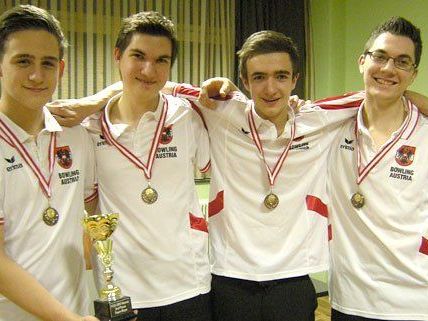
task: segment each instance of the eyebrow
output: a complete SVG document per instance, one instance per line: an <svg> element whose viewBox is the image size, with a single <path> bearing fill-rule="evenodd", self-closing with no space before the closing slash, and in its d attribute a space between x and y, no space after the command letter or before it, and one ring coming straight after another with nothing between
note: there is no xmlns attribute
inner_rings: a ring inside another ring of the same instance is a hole
<svg viewBox="0 0 428 321"><path fill-rule="evenodd" d="M138 53L144 56L146 55L145 52L142 51L138 49L130 49L130 52L137 53ZM170 59L171 61L172 57L169 55L162 55L156 58L159 59Z"/></svg>
<svg viewBox="0 0 428 321"><path fill-rule="evenodd" d="M274 75L282 74L291 75L291 72L287 70L278 70L274 72ZM267 75L267 73L261 72L257 72L257 71L253 73L250 75L253 76Z"/></svg>
<svg viewBox="0 0 428 321"><path fill-rule="evenodd" d="M406 54L402 54L397 56L394 58L402 57L406 57L412 60L412 57L410 55ZM375 49L377 50L373 50L373 52L379 52L389 55L385 50L381 49Z"/></svg>
<svg viewBox="0 0 428 321"><path fill-rule="evenodd" d="M18 54L12 57L15 59L24 58L26 58L35 59L35 56L28 54ZM59 58L54 56L43 56L42 59L52 60L55 61L59 61Z"/></svg>

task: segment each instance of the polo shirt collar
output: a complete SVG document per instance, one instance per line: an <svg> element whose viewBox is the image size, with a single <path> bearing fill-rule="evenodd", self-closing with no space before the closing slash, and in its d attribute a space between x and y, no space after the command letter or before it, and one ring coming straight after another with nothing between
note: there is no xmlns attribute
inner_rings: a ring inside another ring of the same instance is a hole
<svg viewBox="0 0 428 321"><path fill-rule="evenodd" d="M114 124L112 123L109 116L112 106L119 100L123 93L121 92L111 98L104 109L104 113L106 122L111 134L112 134L113 138L117 139L121 135L122 135L129 126L128 124L120 124L122 123ZM144 114L141 118L137 126L138 129L140 123L144 116L153 118L157 121L159 121L161 114L163 103L164 100L160 96L157 108L154 112L149 111Z"/></svg>
<svg viewBox="0 0 428 321"><path fill-rule="evenodd" d="M403 102L406 106L407 110L407 115L401 126L392 134L392 138L399 134L404 129L401 139L408 139L414 131L418 121L420 114L418 108L407 99L404 97L402 97ZM363 109L365 108L364 101L363 102L358 110L357 117L357 125L361 135L370 136L369 130L367 128L364 123L363 116Z"/></svg>
<svg viewBox="0 0 428 321"><path fill-rule="evenodd" d="M254 111L253 116L254 114L254 120L257 130L259 130L261 126L265 125L267 128L276 126L273 123L268 120L266 120L261 117L257 114L253 100L250 100L247 102L246 111L247 116L249 112L253 109ZM294 111L291 107L287 105L286 107L288 115L288 119L286 123L285 122L285 127L283 133L278 137L286 138L290 138L291 136L291 126L293 123L295 119L295 115Z"/></svg>
<svg viewBox="0 0 428 321"><path fill-rule="evenodd" d="M61 126L49 111L47 107L43 106L44 122L44 127L40 133L46 132L50 133L63 131ZM25 142L33 136L29 134L23 129L16 124L9 118L7 116L0 112L0 117L7 125L13 132L21 143Z"/></svg>

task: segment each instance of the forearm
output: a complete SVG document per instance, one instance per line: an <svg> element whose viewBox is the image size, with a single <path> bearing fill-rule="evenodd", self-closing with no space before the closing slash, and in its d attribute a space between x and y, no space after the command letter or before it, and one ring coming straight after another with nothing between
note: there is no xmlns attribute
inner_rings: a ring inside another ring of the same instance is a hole
<svg viewBox="0 0 428 321"><path fill-rule="evenodd" d="M88 108L92 108L93 113L102 109L107 103L110 99L111 98L123 90L123 85L122 81L119 81L107 87L102 90L91 96L85 97L81 99L88 99L98 103L94 106L88 106Z"/></svg>
<svg viewBox="0 0 428 321"><path fill-rule="evenodd" d="M74 321L81 320L79 316L73 313L65 307L57 300L31 275L2 252L0 255L0 293L23 309L44 321Z"/></svg>
<svg viewBox="0 0 428 321"><path fill-rule="evenodd" d="M425 114L423 115L428 115L428 97L418 93L411 91L407 90L405 93L405 95L413 104L417 106L421 113Z"/></svg>
<svg viewBox="0 0 428 321"><path fill-rule="evenodd" d="M46 105L50 111L61 125L68 127L74 126L79 124L87 117L103 109L108 102L110 98L122 91L122 82L118 82L107 87L94 95L78 99L74 99L56 100Z"/></svg>

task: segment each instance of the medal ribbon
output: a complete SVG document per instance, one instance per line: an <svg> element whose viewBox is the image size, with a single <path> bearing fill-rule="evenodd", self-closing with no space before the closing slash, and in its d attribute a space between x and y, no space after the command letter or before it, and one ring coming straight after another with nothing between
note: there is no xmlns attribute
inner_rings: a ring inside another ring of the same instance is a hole
<svg viewBox="0 0 428 321"><path fill-rule="evenodd" d="M52 196L51 184L55 161L54 162L56 143L56 133L51 132L50 142L49 147L49 171L47 179L43 174L41 170L30 154L26 148L19 140L13 132L7 125L7 124L0 119L0 138L10 145L15 148L24 160L32 170L38 179L43 191L48 198L48 199Z"/></svg>
<svg viewBox="0 0 428 321"><path fill-rule="evenodd" d="M359 140L360 137L358 127L358 121L355 122L356 150L357 148L357 164L358 176L356 182L358 186L361 183L369 173L380 161L392 148L400 139L404 133L408 126L412 117L411 112L412 114L412 109L409 101L406 101L406 105L408 110L408 115L405 122L400 131L393 140L390 141L380 149L370 162L366 166L362 166L361 161L362 156L361 155Z"/></svg>
<svg viewBox="0 0 428 321"><path fill-rule="evenodd" d="M291 135L290 140L275 165L273 171L270 168L266 161L262 144L255 124L254 117L253 113L255 113L253 105L248 115L248 119L249 125L253 140L259 152L262 157L264 163L268 174L269 181L271 188L274 186L275 181L291 147L293 141L295 137L296 126L294 120L291 129Z"/></svg>
<svg viewBox="0 0 428 321"><path fill-rule="evenodd" d="M122 155L123 155L134 164L134 165L143 170L145 177L150 180L155 157L157 148L158 148L162 131L165 124L168 107L168 101L162 94L161 98L163 102L162 110L159 122L158 122L152 142L147 162L147 166L134 154L124 146L117 141L112 135L107 124L106 117L107 108L101 118L102 132L107 142L111 145L115 146Z"/></svg>

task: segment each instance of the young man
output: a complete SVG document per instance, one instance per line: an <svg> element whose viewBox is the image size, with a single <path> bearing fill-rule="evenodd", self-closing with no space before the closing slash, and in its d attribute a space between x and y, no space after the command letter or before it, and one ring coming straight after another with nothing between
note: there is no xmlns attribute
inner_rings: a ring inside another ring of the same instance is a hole
<svg viewBox="0 0 428 321"><path fill-rule="evenodd" d="M111 99L104 110L91 118L86 126L91 130L95 148L98 179L99 205L102 213L116 212L120 214L120 226L112 236L115 256L115 281L125 294L130 296L134 308L138 309L138 320L204 321L211 320L209 295L211 279L208 258L208 228L200 209L194 182L194 165L205 171L209 166L208 137L201 118L186 101L170 96L163 95L159 92L166 83L177 52L177 43L173 23L157 12L142 12L124 19L116 43L114 54L123 82L123 92ZM101 272L98 265L97 274Z"/></svg>
<svg viewBox="0 0 428 321"><path fill-rule="evenodd" d="M51 98L64 67L63 57L65 40L58 21L44 10L33 6L18 6L2 14L0 18L0 75L1 87L0 110L0 157L1 161L0 192L0 321L55 320L59 321L78 320L98 320L93 317L80 317L76 314L88 313L89 298L83 276L84 270L81 221L84 211L84 197L93 193L94 182L92 145L85 129L77 127L62 129L44 106Z"/></svg>
<svg viewBox="0 0 428 321"><path fill-rule="evenodd" d="M236 95L213 110L201 109L209 131L211 146L212 176L210 190L211 201L209 206L212 271L213 275L212 294L215 320L253 321L270 320L314 320L314 312L317 305L315 290L307 274L327 269L328 256L327 245L327 214L325 190L325 179L328 149L334 136L334 122L355 114L355 109L328 112L321 110L303 110L297 116L288 105L289 98L298 78L298 52L293 42L282 34L271 31L263 31L254 34L248 38L238 53L241 78L252 98L249 102L243 96ZM191 99L199 95L199 90L180 85L175 88L175 93ZM350 106L358 106L358 96L343 97L341 102L348 101Z"/></svg>
<svg viewBox="0 0 428 321"><path fill-rule="evenodd" d="M407 20L395 17L385 22L373 31L359 59L359 66L364 82L366 97L358 112L356 119L348 120L340 131L332 148L332 156L330 160L329 191L331 198L330 219L332 230L332 238L330 242L331 261L330 284L330 294L333 311L331 320L428 320L428 200L427 187L428 171L425 163L428 156L426 141L428 134L428 119L420 114L416 107L402 96L416 76L422 48L420 31Z"/></svg>

